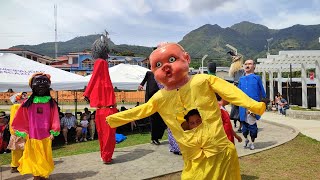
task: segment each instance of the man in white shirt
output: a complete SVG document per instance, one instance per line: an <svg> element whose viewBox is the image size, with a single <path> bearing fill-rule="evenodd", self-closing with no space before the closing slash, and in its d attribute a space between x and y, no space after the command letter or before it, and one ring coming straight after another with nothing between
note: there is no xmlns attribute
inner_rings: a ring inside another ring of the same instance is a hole
<svg viewBox="0 0 320 180"><path fill-rule="evenodd" d="M62 129L62 131L65 141L66 146L68 143L68 132L71 132L71 134L76 133L76 142L79 142L79 136L80 138L82 128L81 127L77 127L77 121L75 117L71 112L71 110L66 110L65 115L61 120L61 124L60 122Z"/></svg>

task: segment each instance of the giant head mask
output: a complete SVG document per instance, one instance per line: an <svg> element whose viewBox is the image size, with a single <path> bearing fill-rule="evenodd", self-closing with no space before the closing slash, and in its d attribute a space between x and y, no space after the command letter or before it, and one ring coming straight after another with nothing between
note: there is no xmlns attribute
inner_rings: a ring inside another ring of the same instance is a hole
<svg viewBox="0 0 320 180"><path fill-rule="evenodd" d="M110 51L108 44L108 36L107 38L108 33L106 31L106 35L103 35L93 43L92 48L92 56L94 60L99 59L99 58L102 59L106 60L108 59L108 55Z"/></svg>
<svg viewBox="0 0 320 180"><path fill-rule="evenodd" d="M31 77L29 81L29 85L31 88L35 96L40 96L50 95L50 84L51 86L50 75L48 74L40 73L36 73Z"/></svg>
<svg viewBox="0 0 320 180"><path fill-rule="evenodd" d="M188 73L189 69L190 57L188 53L178 44L174 43L168 43L159 47L151 53L150 58L151 69L154 74L156 80L165 86L167 90L178 88L183 85L187 82L189 78Z"/></svg>

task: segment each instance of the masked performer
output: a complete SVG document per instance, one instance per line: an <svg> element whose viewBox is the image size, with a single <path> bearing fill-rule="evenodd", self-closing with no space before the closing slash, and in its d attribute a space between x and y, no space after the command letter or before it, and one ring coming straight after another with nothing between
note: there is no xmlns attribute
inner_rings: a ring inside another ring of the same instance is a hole
<svg viewBox="0 0 320 180"><path fill-rule="evenodd" d="M20 106L27 98L27 93L25 92L21 92L23 93L18 93L9 98L13 104L10 111L10 119L9 123L10 127L10 133L11 135L8 147L11 151L11 158L12 156L11 165L11 172L14 173L19 171L17 169L19 165L18 160L22 157L23 153L24 146L25 142L25 138L20 137L16 136L14 131L11 126L16 113Z"/></svg>
<svg viewBox="0 0 320 180"><path fill-rule="evenodd" d="M24 102L18 110L12 124L12 128L17 136L22 137L28 136L24 149L23 155L19 162L18 170L22 175L27 174L32 174L35 179L47 179L54 168L54 164L52 156L52 141L60 132L60 123L57 105L55 101L50 95L50 87L51 83L49 74L40 73L36 73L29 79L29 85L32 89L32 93L28 100Z"/></svg>
<svg viewBox="0 0 320 180"><path fill-rule="evenodd" d="M239 81L240 77L244 76L244 71L242 67L243 65L243 59L241 55L238 55L231 51L229 51L228 54L230 54L232 59L232 63L229 70L229 77L232 77L234 81L234 85L237 86L238 86ZM239 106L233 105L232 103L232 106L230 114L230 119L234 120L234 127L237 127L237 120L240 123L238 131L239 132L241 133L241 127L242 125L240 121L239 110Z"/></svg>
<svg viewBox="0 0 320 180"><path fill-rule="evenodd" d="M235 86L215 76L203 74L199 74L192 77L188 76L190 56L181 46L175 43L169 43L154 50L150 56L151 69L154 73L156 80L161 83L165 87L152 96L147 103L129 110L112 115L106 118L111 127L117 127L132 121L144 118L156 112L162 116L165 122L172 132L179 145L184 161L184 166L182 174L182 179L241 179L238 158L235 147L232 142L228 140L223 128L220 111L215 94L218 93L222 98L239 106L243 106L258 114L262 114L265 109L265 104L261 102L257 102L250 98ZM203 122L197 127L188 131L184 117L189 111L197 108Z"/></svg>
<svg viewBox="0 0 320 180"><path fill-rule="evenodd" d="M109 74L107 61L108 57L109 49L107 40L108 40L107 36L101 36L101 38L95 41L92 48L92 57L95 59L93 72L90 80L84 94L86 100L89 100L91 107L95 107L97 108L95 116L96 120L96 126L98 134L98 138L100 143L101 158L104 163L107 164L111 163L112 157L116 143L115 134L116 129L109 126L105 121L106 117L117 112L116 104L116 100L111 80Z"/></svg>

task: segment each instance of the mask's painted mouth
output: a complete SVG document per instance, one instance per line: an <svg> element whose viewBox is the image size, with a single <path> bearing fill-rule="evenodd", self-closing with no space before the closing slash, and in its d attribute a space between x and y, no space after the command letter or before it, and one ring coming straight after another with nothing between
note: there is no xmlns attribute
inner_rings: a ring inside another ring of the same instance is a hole
<svg viewBox="0 0 320 180"><path fill-rule="evenodd" d="M166 73L166 77L170 77L168 78L172 77L172 72L171 71L167 71Z"/></svg>

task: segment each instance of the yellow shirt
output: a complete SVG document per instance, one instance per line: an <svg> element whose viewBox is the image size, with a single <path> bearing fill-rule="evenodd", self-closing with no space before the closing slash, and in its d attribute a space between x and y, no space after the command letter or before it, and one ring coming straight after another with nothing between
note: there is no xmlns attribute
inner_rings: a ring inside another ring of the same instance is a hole
<svg viewBox="0 0 320 180"><path fill-rule="evenodd" d="M189 82L179 89L167 91L163 89L157 92L147 103L126 111L114 114L107 117L107 121L111 127L117 127L132 121L147 117L156 112L158 112L171 130L181 149L184 158L191 159L196 159L203 151L207 158L216 154L226 147L225 146L228 142L222 124L220 110L216 98L215 93L217 93L225 100L233 104L247 108L254 113L261 115L265 110L265 104L262 102L257 102L250 98L239 89L232 84L217 77L210 75L200 74L192 77ZM198 109L202 119L202 124L195 129L184 131L181 126L181 123L185 121L183 116L193 109Z"/></svg>

